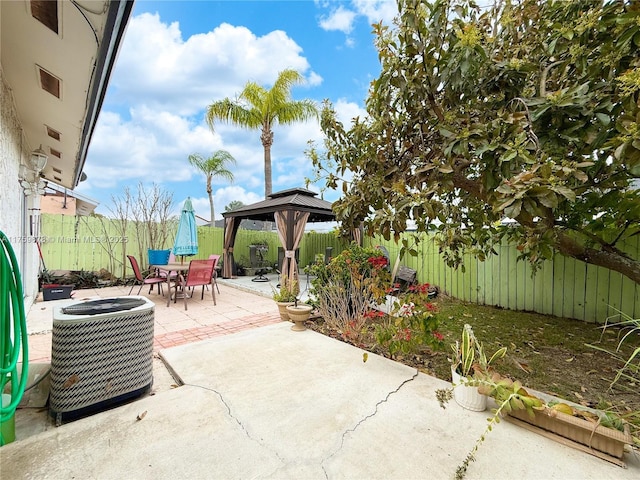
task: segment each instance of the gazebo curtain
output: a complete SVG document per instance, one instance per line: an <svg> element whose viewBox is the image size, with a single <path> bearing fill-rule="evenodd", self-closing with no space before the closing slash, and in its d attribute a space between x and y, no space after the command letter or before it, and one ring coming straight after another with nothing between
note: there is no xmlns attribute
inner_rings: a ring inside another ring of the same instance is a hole
<svg viewBox="0 0 640 480"><path fill-rule="evenodd" d="M310 214L306 212L290 210L275 212L274 216L279 238L285 250L285 254L281 272L281 285L296 285L296 293L299 289L298 272L298 268L295 256L295 250L298 248L304 233L305 227Z"/></svg>
<svg viewBox="0 0 640 480"><path fill-rule="evenodd" d="M233 248L240 221L240 220L233 217L225 218L224 242L223 247L223 267L222 274L223 278L231 278L233 274L234 259L233 252Z"/></svg>

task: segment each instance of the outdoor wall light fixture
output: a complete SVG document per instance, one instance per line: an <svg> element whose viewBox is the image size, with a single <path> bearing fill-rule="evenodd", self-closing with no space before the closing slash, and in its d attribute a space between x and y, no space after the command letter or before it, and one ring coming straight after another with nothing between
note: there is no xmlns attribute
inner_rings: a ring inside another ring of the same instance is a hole
<svg viewBox="0 0 640 480"><path fill-rule="evenodd" d="M47 182L41 178L41 171L45 168L48 158L48 157L42 149L42 144L40 147L32 152L30 159L30 165L21 164L19 168L19 175L20 183L23 188L25 193L27 196L36 195L43 195L47 184Z"/></svg>

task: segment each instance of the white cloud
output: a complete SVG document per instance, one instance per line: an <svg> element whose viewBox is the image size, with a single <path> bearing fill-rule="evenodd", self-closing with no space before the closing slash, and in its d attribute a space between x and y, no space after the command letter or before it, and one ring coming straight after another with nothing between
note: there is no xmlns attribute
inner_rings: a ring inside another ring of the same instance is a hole
<svg viewBox="0 0 640 480"><path fill-rule="evenodd" d="M145 13L134 17L130 20L111 85L114 101L146 105L168 109L180 115L194 115L215 100L235 96L248 80L259 80L261 84L271 84L280 70L292 68L304 73L309 69L309 62L301 54L302 48L284 32L277 30L259 37L244 27L238 27L223 23L210 32L194 35L184 41L177 23L168 25L162 22L157 14ZM310 75L316 83L320 78L311 71Z"/></svg>
<svg viewBox="0 0 640 480"><path fill-rule="evenodd" d="M307 85L310 86L316 86L321 84L323 80L321 76L314 72L310 72L310 73L307 78Z"/></svg>
<svg viewBox="0 0 640 480"><path fill-rule="evenodd" d="M350 36L359 17L364 17L368 26L382 21L385 25L391 25L394 18L398 13L396 0L353 0L347 9L343 4L336 7L334 2L321 0L316 0L316 5L320 8L328 9L329 13L320 17L319 24L320 28L329 31L339 31L348 36L345 39L345 46L349 48L355 48L356 44L356 40Z"/></svg>
<svg viewBox="0 0 640 480"><path fill-rule="evenodd" d="M236 178L233 186L225 179L213 179L215 207L217 219L229 201L240 200L248 204L262 199L264 186L263 150L259 131L242 129L232 125L216 124L213 133L204 120L206 107L214 101L227 97L234 98L250 79L266 86L272 84L281 70L291 68L301 71L308 81L300 90L322 84L322 77L311 70L300 46L282 31L274 31L258 37L246 28L222 24L212 31L183 39L178 23L164 24L157 15L143 14L131 18L110 86L110 91L95 129L85 169L89 179L79 185L78 191L94 197L113 192L117 197L126 185L157 183L175 193L175 202L185 201L187 191L192 197L197 214L205 218L210 216L204 176L188 164L188 156L195 152L207 156L219 149L227 150L237 161L237 166L229 166ZM293 158L301 162L308 138L319 138L320 127L315 123L274 127L275 140L272 153L274 160L274 190L290 187L277 179L276 169ZM105 214L110 202L103 200L97 211ZM116 110L119 104L126 105L126 110Z"/></svg>
<svg viewBox="0 0 640 480"><path fill-rule="evenodd" d="M221 219L225 207L233 201L240 201L246 205L252 204L264 199L264 196L245 190L243 187L236 185L228 186L219 189L214 192L214 204L216 211L216 219ZM207 200L207 212L208 210L208 198ZM206 219L209 216L208 213Z"/></svg>
<svg viewBox="0 0 640 480"><path fill-rule="evenodd" d="M363 15L366 17L369 24L377 23L381 21L387 25L391 25L391 22L398 13L396 0L353 0L353 5L358 14Z"/></svg>
<svg viewBox="0 0 640 480"><path fill-rule="evenodd" d="M330 31L336 30L348 34L353 30L353 25L356 15L356 13L350 10L345 9L341 4L338 8L334 8L327 16L322 16L319 23L320 27L325 30Z"/></svg>
<svg viewBox="0 0 640 480"><path fill-rule="evenodd" d="M333 106L333 107L336 112L337 119L342 122L345 128L350 128L353 119L359 116L361 120L365 118L367 114L366 110L357 104L353 102L349 102L343 99L338 99Z"/></svg>

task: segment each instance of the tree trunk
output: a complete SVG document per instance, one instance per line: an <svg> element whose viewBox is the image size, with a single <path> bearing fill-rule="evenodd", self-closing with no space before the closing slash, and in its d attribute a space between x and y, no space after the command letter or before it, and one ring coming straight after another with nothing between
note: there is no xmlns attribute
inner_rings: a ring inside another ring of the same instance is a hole
<svg viewBox="0 0 640 480"><path fill-rule="evenodd" d="M271 148L273 141L273 132L269 129L263 129L261 136L261 140L264 148L264 162L265 184L265 200L272 192L272 176L271 153Z"/></svg>
<svg viewBox="0 0 640 480"><path fill-rule="evenodd" d="M207 175L207 191L209 199L210 207L210 227L214 227L215 226L214 205L212 192L211 181L211 175Z"/></svg>

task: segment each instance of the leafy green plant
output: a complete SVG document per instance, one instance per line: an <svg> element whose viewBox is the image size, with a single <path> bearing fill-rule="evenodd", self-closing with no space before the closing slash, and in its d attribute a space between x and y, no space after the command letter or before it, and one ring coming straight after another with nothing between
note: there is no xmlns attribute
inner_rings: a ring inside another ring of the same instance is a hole
<svg viewBox="0 0 640 480"><path fill-rule="evenodd" d="M490 366L495 360L502 358L506 355L507 347L501 347L487 359L483 345L476 338L472 328L469 324L465 324L463 328L461 339L451 346L454 356L452 363L457 373L464 377L472 377L475 373L486 374L489 372Z"/></svg>
<svg viewBox="0 0 640 480"><path fill-rule="evenodd" d="M640 346L634 349L628 358L623 357L620 353L621 348L626 341L631 341L640 339L640 319L635 319L617 309L618 314L613 317L608 317L602 329L601 341L605 331L609 328L619 328L620 334L624 332L614 352L613 351L591 344L587 344L587 346L609 354L621 361L623 365L618 371L610 386L612 387L622 379L626 379L636 386L640 381ZM621 321L610 323L611 318L619 318Z"/></svg>
<svg viewBox="0 0 640 480"><path fill-rule="evenodd" d="M256 246L269 246L269 240L266 236L262 235L260 236L256 236L256 237L252 239L250 244Z"/></svg>
<svg viewBox="0 0 640 480"><path fill-rule="evenodd" d="M287 278L283 276L280 282L280 286L277 290L272 286L273 295L273 299L277 302L297 302L297 282L290 283Z"/></svg>
<svg viewBox="0 0 640 480"><path fill-rule="evenodd" d="M236 272L238 276L244 276L246 273L245 269L249 267L246 266L250 264L248 260L245 256L241 256L239 259L235 260L235 264Z"/></svg>
<svg viewBox="0 0 640 480"><path fill-rule="evenodd" d="M39 277L39 284L40 286L55 283L59 283L59 277L57 277L49 270L45 268L40 272Z"/></svg>
<svg viewBox="0 0 640 480"><path fill-rule="evenodd" d="M75 271L70 274L68 283L74 285L76 289L81 289L94 288L99 287L99 280L98 276L95 272L91 272L82 270L80 271Z"/></svg>
<svg viewBox="0 0 640 480"><path fill-rule="evenodd" d="M321 172L327 187L345 192L332 207L343 229L357 228L363 222L366 230L397 241L408 226L407 219L414 219L417 232L438 231L440 254L449 266L462 265L466 252L481 258L494 254L505 237L518 242L519 258L529 260L534 269L557 253L616 271L640 283L640 260L624 253L624 242L637 236L640 230L639 195L632 185L640 173L640 145L638 134L639 95L637 67L638 9L635 1L554 1L532 0L481 2L470 0L443 1L401 0L394 25L374 24L375 42L381 64L380 76L372 81L366 102L367 114L345 126L329 103L325 103L320 124L326 137L321 151L309 152L315 170ZM505 217L515 220L507 229L500 224Z"/></svg>
<svg viewBox="0 0 640 480"><path fill-rule="evenodd" d="M374 332L377 343L388 350L392 359L397 352L412 353L424 346L434 349L441 349L444 337L438 331L439 321L437 315L438 310L436 304L430 301L429 290L430 285L425 283L421 285L414 285L410 286L407 293L402 294L394 304L392 312L381 322L375 325ZM372 311L369 315L375 315L380 312Z"/></svg>
<svg viewBox="0 0 640 480"><path fill-rule="evenodd" d="M469 325L465 324L463 328L461 340L455 342L455 344L451 345L454 354L453 363L453 367L461 376L466 377L470 376L474 360L475 360L475 347L473 333Z"/></svg>
<svg viewBox="0 0 640 480"><path fill-rule="evenodd" d="M534 409L544 409L544 402L535 396L530 394L523 388L521 383L502 376L494 371L491 375L478 375L473 378L465 380L465 385L478 387L481 393L488 395L494 398L498 404L497 408L493 409L493 415L487 419L487 426L461 464L457 467L455 478L461 480L466 474L469 464L475 460L475 456L486 436L500 422L503 415L517 409L526 410L530 416L534 416ZM450 393L437 390L436 395L443 409L447 400L451 398Z"/></svg>
<svg viewBox="0 0 640 480"><path fill-rule="evenodd" d="M584 409L580 409L559 401L552 401L548 402L532 394L525 389L520 381L511 379L500 374L490 368L493 361L504 356L506 352L506 347L499 348L491 357L487 359L482 345L476 338L470 325L465 324L463 330L461 341L453 346L462 370L467 370L468 374L462 377L461 385L477 387L479 393L492 397L498 406L492 410L492 414L487 420L487 426L463 461L457 468L455 478L459 480L465 476L470 463L475 460L475 455L488 434L499 423L504 415L516 410L525 410L533 419L536 410L549 412L553 411L584 418L592 421L594 426L601 425L623 431L624 422L622 418L610 412L599 414ZM443 389L437 389L435 393L440 406L444 409L453 396L453 387Z"/></svg>

